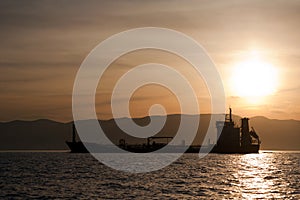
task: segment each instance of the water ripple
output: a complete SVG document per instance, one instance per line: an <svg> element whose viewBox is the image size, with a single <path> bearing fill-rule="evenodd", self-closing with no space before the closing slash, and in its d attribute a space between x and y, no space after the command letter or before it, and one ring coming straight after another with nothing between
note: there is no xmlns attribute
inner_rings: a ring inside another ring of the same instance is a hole
<svg viewBox="0 0 300 200"><path fill-rule="evenodd" d="M99 199L197 199L212 199L275 199L300 199L300 191L299 187L300 169L299 165L300 153L291 153L281 152L240 155L225 155L211 154L203 159L199 160L196 154L187 154L171 165L161 170L144 174L133 174L116 171L109 168L100 163L88 154L50 153L0 153L0 199L32 199L39 198L43 199L54 198Z"/></svg>

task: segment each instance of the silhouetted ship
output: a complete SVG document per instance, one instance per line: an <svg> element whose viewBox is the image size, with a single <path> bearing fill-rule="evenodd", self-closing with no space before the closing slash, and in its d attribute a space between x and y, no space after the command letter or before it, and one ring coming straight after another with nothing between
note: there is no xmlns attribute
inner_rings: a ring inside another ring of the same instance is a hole
<svg viewBox="0 0 300 200"><path fill-rule="evenodd" d="M259 137L252 126L250 131L249 126L249 118L241 118L241 127L236 126L232 118L232 111L230 107L229 118L227 114L225 121L217 121L216 123L217 129L218 139L217 143L212 150L213 153L259 153L260 143L261 143Z"/></svg>
<svg viewBox="0 0 300 200"><path fill-rule="evenodd" d="M205 147L201 149L207 149L207 152L214 153L224 153L231 154L238 153L242 154L251 153L259 153L260 143L259 137L253 127L249 130L249 118L241 118L241 127L236 126L232 118L232 112L231 107L229 115L230 116L226 115L225 121L217 121L216 123L218 138L217 144L213 145L213 148L209 148L210 146ZM134 145L130 144L126 144L124 139L120 139L118 147L122 149L130 152L139 153L143 153L152 152L160 149L164 147L168 144L168 139L172 139L174 137L149 137L146 144L138 144ZM66 142L72 153L87 153L89 152L85 146L89 145L90 149L95 149L98 153L99 148L103 152L109 153L111 149L111 146L92 143L86 143L84 144L80 141L76 141L76 129L73 123L73 129L72 140L71 142L67 141ZM182 150L186 148L183 143L182 145L172 145L167 146L166 153L173 153L182 152ZM185 153L199 153L201 146L199 145L193 145L188 147ZM157 143L154 141L158 139L166 139L167 141L166 143Z"/></svg>

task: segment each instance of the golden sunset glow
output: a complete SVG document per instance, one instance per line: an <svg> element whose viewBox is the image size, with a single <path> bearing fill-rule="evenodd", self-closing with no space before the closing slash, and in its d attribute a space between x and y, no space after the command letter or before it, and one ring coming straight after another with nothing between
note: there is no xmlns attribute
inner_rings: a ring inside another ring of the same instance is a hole
<svg viewBox="0 0 300 200"><path fill-rule="evenodd" d="M267 96L275 93L278 85L278 73L276 68L271 64L257 56L251 55L252 57L237 64L235 66L232 73L231 82L232 88L235 96L244 97L249 97L258 98Z"/></svg>
<svg viewBox="0 0 300 200"><path fill-rule="evenodd" d="M62 2L56 5L49 2L41 3L35 1L29 5L3 0L0 9L3 14L1 23L0 70L0 102L0 121L48 119L66 122L73 120L72 109L72 95L74 80L82 62L97 45L113 35L133 28L154 27L173 29L189 36L203 47L214 62L222 80L227 104L233 107L236 115L252 117L257 115L277 119L300 119L300 88L299 77L300 73L299 62L300 53L299 46L299 33L300 5L298 0L282 1L235 1L231 0L218 2L212 1L192 1L188 3L181 1L175 1L171 3L167 1L124 1L120 4L110 1L94 1L90 4ZM183 59L167 53L144 51L138 50L125 55L117 59L101 79L97 93L96 109L101 118L106 119L112 118L110 100L110 95L118 78L137 65L149 63L157 63L167 65L183 74L193 87L197 96L201 113L210 113L210 93L207 89L204 77L194 71L192 66ZM132 100L132 115L139 117L147 115L150 103L166 103L168 114L175 114L180 112L180 107L166 94L147 87L136 93ZM124 103L122 93L118 97L120 104ZM186 95L187 91L182 90L182 96ZM199 112L194 111L187 114L194 114ZM190 54L196 53L191 50Z"/></svg>

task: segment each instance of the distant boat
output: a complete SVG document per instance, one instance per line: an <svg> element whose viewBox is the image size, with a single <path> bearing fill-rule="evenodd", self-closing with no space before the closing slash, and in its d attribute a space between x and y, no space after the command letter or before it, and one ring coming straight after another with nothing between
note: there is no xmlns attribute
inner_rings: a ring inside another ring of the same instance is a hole
<svg viewBox="0 0 300 200"><path fill-rule="evenodd" d="M229 115L230 116L226 115L225 121L218 121L216 122L218 138L217 144L213 147L210 153L223 153L232 154L237 153L241 154L254 153L259 153L260 143L259 137L252 126L252 130L249 130L249 118L241 118L241 127L236 126L232 119L232 112L231 107ZM120 139L118 147L122 149L130 152L139 153L143 153L152 152L162 148L166 146L168 142L168 139L172 139L172 137L149 137L147 140L147 144L138 144L136 145L126 144L124 139ZM72 153L87 153L89 152L86 147L87 145L93 149L97 150L101 149L102 152L110 152L111 146L92 143L86 143L84 144L80 141L76 141L76 129L73 123L72 141L66 141L66 143L70 149ZM183 145L169 145L165 152L172 153L182 152L186 147ZM199 145L193 145L188 147L185 153L199 153L201 146ZM155 140L158 139L167 139L167 143L156 143ZM210 148L208 147L203 147L204 150Z"/></svg>

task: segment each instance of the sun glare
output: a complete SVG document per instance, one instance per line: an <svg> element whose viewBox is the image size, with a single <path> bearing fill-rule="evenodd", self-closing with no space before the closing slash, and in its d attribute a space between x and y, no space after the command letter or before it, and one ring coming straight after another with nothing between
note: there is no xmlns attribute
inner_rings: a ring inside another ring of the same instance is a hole
<svg viewBox="0 0 300 200"><path fill-rule="evenodd" d="M245 97L251 97L255 98L262 97L273 94L276 90L278 79L277 69L275 67L268 63L255 56L254 57L237 64L234 68L232 74L231 82L234 93L236 96Z"/></svg>

